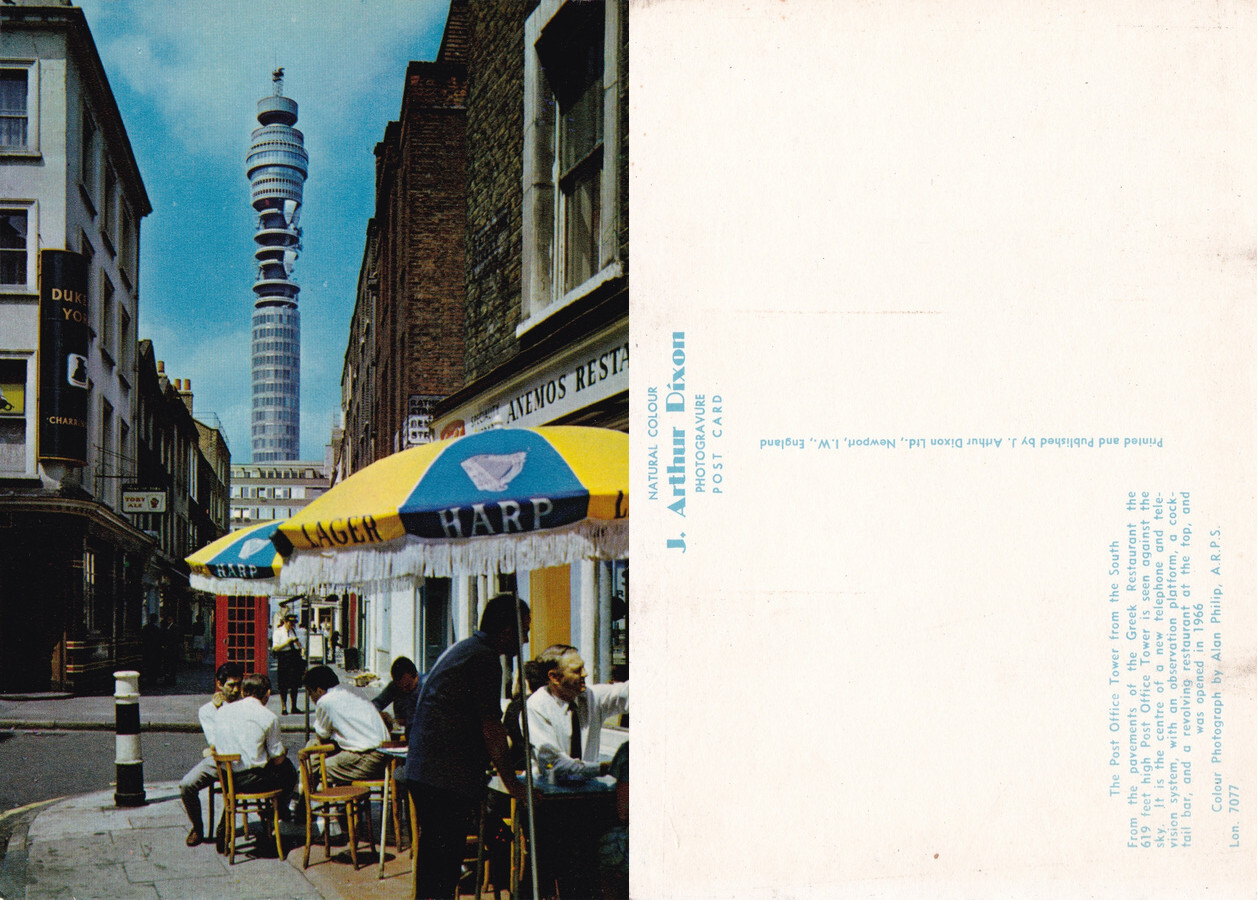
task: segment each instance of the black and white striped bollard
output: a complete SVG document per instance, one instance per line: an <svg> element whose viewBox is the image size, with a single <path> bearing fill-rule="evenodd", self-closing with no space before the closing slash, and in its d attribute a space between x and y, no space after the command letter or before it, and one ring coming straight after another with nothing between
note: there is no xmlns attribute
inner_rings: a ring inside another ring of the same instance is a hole
<svg viewBox="0 0 1258 900"><path fill-rule="evenodd" d="M115 804L119 807L133 807L145 805L146 801L143 780L143 767L140 743L139 688L139 671L115 671L116 731L116 781Z"/></svg>

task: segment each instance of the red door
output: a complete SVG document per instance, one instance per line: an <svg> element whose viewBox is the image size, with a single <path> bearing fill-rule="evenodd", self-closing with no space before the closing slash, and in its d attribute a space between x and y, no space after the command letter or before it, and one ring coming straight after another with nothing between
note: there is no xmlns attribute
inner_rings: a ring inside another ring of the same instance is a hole
<svg viewBox="0 0 1258 900"><path fill-rule="evenodd" d="M268 597L231 596L217 595L216 600L216 642L215 667L229 661L238 662L244 666L246 673L267 672L269 645Z"/></svg>

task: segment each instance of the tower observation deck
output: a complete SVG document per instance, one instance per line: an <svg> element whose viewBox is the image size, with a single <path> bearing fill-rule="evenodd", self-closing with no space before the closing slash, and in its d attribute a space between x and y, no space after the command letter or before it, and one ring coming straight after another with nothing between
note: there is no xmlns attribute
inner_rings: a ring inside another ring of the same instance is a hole
<svg viewBox="0 0 1258 900"><path fill-rule="evenodd" d="M258 215L254 257L257 263L251 349L252 417L252 462L290 461L300 459L300 323L298 305L299 286L291 277L301 243L300 215L304 182L308 173L308 157L301 132L294 127L298 117L298 103L283 95L283 68L273 72L274 93L257 101L258 128L253 131L245 167L251 189L251 205Z"/></svg>

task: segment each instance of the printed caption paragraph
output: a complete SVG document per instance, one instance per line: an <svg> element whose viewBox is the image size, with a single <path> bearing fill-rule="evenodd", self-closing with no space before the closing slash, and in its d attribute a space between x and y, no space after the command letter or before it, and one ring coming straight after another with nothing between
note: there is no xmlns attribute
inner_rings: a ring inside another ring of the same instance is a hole
<svg viewBox="0 0 1258 900"><path fill-rule="evenodd" d="M1204 845L1240 847L1243 800L1234 763L1229 759L1227 737L1225 610L1230 600L1225 586L1224 543L1221 528L1197 524L1191 491L1130 491L1123 500L1123 531L1108 547L1108 672L1109 798L1124 809L1124 843L1133 849L1170 850Z"/></svg>

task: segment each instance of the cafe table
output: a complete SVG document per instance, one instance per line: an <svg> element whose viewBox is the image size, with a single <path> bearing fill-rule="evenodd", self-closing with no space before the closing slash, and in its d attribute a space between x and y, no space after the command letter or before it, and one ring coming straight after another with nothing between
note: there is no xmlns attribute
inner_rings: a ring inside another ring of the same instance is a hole
<svg viewBox="0 0 1258 900"><path fill-rule="evenodd" d="M383 878L384 865L386 856L385 847L390 810L390 802L396 805L399 798L390 796L394 793L394 774L397 767L405 763L408 748L404 742L397 741L382 745L381 750L390 759L384 775L384 783L382 791L381 828L381 842L378 872L378 877ZM414 824L412 821L412 845L411 849L412 869L414 868L414 847L415 837ZM395 844L400 844L400 835L395 835ZM402 798L408 810L410 805L406 798Z"/></svg>
<svg viewBox="0 0 1258 900"><path fill-rule="evenodd" d="M615 815L615 779L610 776L549 782L542 776L535 776L533 780L535 813L541 822L550 817L566 815L581 809L593 814L592 818L605 817L609 819ZM519 883L523 880L526 820L515 799L510 800L510 826L512 834L510 877L510 890L512 898L518 896ZM509 796L501 779L495 775L489 782L489 790ZM516 776L521 785L525 783L525 777L522 773ZM478 884L482 873L478 873Z"/></svg>

